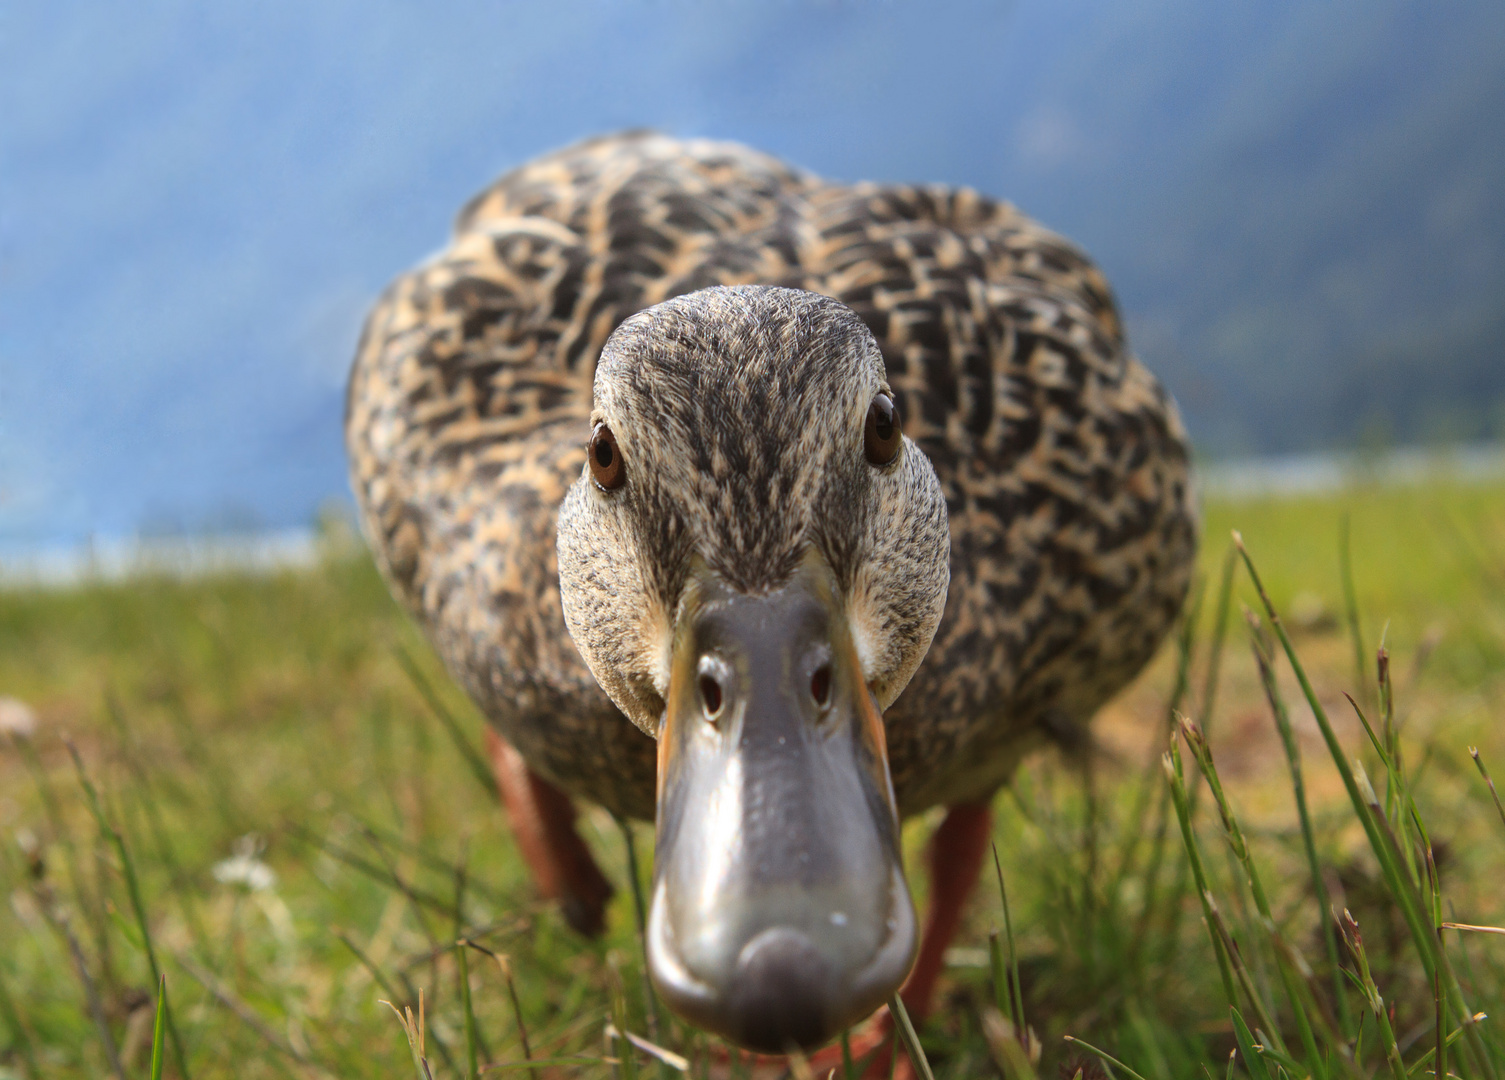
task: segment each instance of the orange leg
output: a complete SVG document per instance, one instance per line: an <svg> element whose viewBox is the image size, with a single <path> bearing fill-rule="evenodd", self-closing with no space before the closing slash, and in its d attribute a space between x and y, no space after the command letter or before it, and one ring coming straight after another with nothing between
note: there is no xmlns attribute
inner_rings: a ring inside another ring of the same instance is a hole
<svg viewBox="0 0 1505 1080"><path fill-rule="evenodd" d="M598 868L590 852L574 827L576 812L568 795L532 771L520 753L490 727L486 729L488 751L497 785L519 847L530 868L540 893L546 898L559 901L567 923L578 932L593 938L604 930L606 905L615 890Z"/></svg>
<svg viewBox="0 0 1505 1080"><path fill-rule="evenodd" d="M928 1016L937 979L943 967L945 952L952 942L959 928L965 904L978 879L989 846L991 830L991 806L985 803L953 805L932 838L928 853L928 865L931 883L929 905L917 961L901 992L907 1012L917 1024Z"/></svg>

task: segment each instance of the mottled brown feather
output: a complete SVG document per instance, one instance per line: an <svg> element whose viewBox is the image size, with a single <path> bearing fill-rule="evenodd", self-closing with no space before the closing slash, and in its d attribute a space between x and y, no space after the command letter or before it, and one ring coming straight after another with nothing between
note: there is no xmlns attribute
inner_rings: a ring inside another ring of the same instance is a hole
<svg viewBox="0 0 1505 1080"><path fill-rule="evenodd" d="M1050 730L1083 722L1146 663L1176 616L1187 589L1197 536L1185 435L1172 400L1128 351L1110 286L1082 252L1013 209L966 188L831 184L743 146L632 133L595 139L540 158L504 176L463 208L450 247L389 287L367 320L351 377L346 423L353 482L368 536L389 583L489 719L542 774L621 813L652 817L654 746L604 695L567 634L561 608L554 537L560 503L583 469L595 365L608 334L637 310L707 286L768 282L823 293L850 305L877 338L908 436L929 456L947 499L952 546L950 591L938 633L915 677L886 714L893 781L902 812L987 795Z"/></svg>

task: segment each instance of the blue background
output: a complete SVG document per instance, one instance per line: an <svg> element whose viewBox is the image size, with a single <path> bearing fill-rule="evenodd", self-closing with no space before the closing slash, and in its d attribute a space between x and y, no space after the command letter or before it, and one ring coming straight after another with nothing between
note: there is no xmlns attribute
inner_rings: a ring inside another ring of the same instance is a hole
<svg viewBox="0 0 1505 1080"><path fill-rule="evenodd" d="M10 4L0 9L0 547L133 533L306 524L324 499L347 496L340 433L343 381L365 307L390 277L442 245L454 210L502 169L587 134L631 126L742 140L834 178L948 181L1003 196L1090 249L1118 287L1136 348L1176 392L1203 452L1228 454L1505 435L1505 3L1207 3L1203 0L1026 0L1017 4L594 2L407 5L331 0L312 4Z"/></svg>

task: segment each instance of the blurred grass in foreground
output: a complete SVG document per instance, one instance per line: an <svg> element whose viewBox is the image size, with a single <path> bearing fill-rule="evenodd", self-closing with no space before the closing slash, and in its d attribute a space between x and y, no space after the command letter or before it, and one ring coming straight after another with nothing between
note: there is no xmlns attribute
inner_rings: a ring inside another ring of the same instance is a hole
<svg viewBox="0 0 1505 1080"><path fill-rule="evenodd" d="M697 1076L712 1065L708 1043L653 1007L645 988L631 889L620 887L605 940L582 942L532 892L493 797L473 776L442 718L479 746L479 719L393 604L365 556L347 549L307 572L0 593L0 693L29 702L38 717L34 733L0 742L0 1077L178 1076L413 1076L415 1054L386 1001L396 1008L438 1077L532 1057L538 1075L608 1075L610 1054L623 1075L672 1072L685 1062L632 1050L602 1033L625 1032L683 1055ZM1433 1075L1440 999L1446 1069L1461 1076L1505 1075L1505 937L1435 926L1505 924L1505 825L1467 749L1505 775L1505 485L1365 489L1337 496L1211 504L1206 508L1201 601L1180 657L1174 645L1098 721L1099 750L1082 762L1041 754L996 801L996 838L1013 934L1005 933L998 887L979 889L936 1014L919 1031L935 1076L1108 1076L1092 1044L1146 1078L1228 1074L1266 1078ZM1239 527L1362 797L1357 809L1246 571L1235 564L1218 680L1208 679L1230 527ZM581 818L605 870L625 886L628 849L615 823L597 810ZM1345 519L1364 672L1360 679L1338 551ZM1290 719L1283 738L1250 642L1253 635L1271 668L1269 688ZM1373 657L1382 640L1391 659L1393 700L1377 685ZM1174 703L1193 725L1166 764ZM905 831L912 868L935 815ZM1354 921L1324 925L1318 893ZM1293 796L1293 753L1308 807L1304 824ZM1460 1038L1463 1009L1489 1016ZM638 827L635 850L651 851L651 830ZM1343 691L1365 708L1372 741ZM1199 857L1188 861L1181 811ZM1359 769L1380 809L1368 811Z"/></svg>

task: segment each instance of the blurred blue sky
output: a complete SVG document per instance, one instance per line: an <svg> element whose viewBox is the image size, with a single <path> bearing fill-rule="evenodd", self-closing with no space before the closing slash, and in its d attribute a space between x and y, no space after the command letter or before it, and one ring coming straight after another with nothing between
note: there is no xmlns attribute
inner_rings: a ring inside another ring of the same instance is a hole
<svg viewBox="0 0 1505 1080"><path fill-rule="evenodd" d="M346 487L339 426L343 381L365 307L388 279L442 244L455 209L502 169L587 134L634 125L745 141L831 177L961 182L1010 199L1096 254L1120 291L1137 348L1178 394L1200 444L1225 454L1346 444L1359 437L1481 437L1505 431L1505 4L1202 3L1197 0L1022 0L1018 3L595 2L398 4L343 1L222 5L153 2L119 5L61 1L0 6L0 548L73 541L91 534L298 524Z"/></svg>

